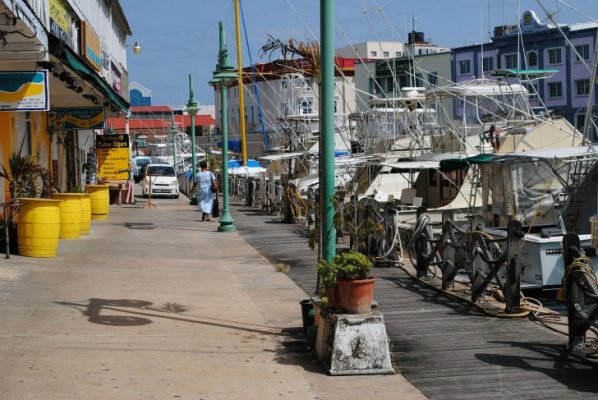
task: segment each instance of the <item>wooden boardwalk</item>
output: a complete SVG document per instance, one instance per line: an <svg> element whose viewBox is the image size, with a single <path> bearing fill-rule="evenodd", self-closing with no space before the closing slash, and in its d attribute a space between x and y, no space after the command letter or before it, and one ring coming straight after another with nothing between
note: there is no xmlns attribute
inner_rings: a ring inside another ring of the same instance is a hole
<svg viewBox="0 0 598 400"><path fill-rule="evenodd" d="M374 274L377 278L375 297L379 304L379 310L384 314L394 363L399 366L401 373L430 399L560 399L598 399L598 363L570 355L563 350L568 338L526 319L499 319L485 316L467 303L451 299L411 278L400 268L375 268ZM238 230L248 243L273 262L290 264L288 275L308 294L313 294L316 283L315 264L317 254L308 248L305 229L300 226L282 223L277 216L264 216L256 209L234 205L231 210Z"/></svg>

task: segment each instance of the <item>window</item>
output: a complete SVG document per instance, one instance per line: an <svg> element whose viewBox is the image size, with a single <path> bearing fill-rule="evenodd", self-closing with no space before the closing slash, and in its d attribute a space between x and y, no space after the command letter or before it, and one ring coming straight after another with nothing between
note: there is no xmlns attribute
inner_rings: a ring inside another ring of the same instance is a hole
<svg viewBox="0 0 598 400"><path fill-rule="evenodd" d="M560 82L549 82L548 85L549 98L555 98L562 97L562 83Z"/></svg>
<svg viewBox="0 0 598 400"><path fill-rule="evenodd" d="M532 51L527 54L527 66L530 67L538 67L538 56L536 52Z"/></svg>
<svg viewBox="0 0 598 400"><path fill-rule="evenodd" d="M505 56L504 54L505 68L508 68L506 69L518 68L518 55L516 54L506 54Z"/></svg>
<svg viewBox="0 0 598 400"><path fill-rule="evenodd" d="M589 53L590 51L588 43L583 45L574 46L576 51L582 58L580 59L576 54L575 57L576 62L580 62L582 60L590 60L590 55Z"/></svg>
<svg viewBox="0 0 598 400"><path fill-rule="evenodd" d="M437 72L432 72L428 74L428 81L429 87L437 87L438 85L438 77Z"/></svg>
<svg viewBox="0 0 598 400"><path fill-rule="evenodd" d="M494 58L492 57L484 57L482 61L483 69L484 72L488 72L494 70Z"/></svg>
<svg viewBox="0 0 598 400"><path fill-rule="evenodd" d="M388 51L384 51L384 53L383 51L384 57L389 57L389 52Z"/></svg>
<svg viewBox="0 0 598 400"><path fill-rule="evenodd" d="M395 52L395 56L397 57L401 57L401 52Z"/></svg>
<svg viewBox="0 0 598 400"><path fill-rule="evenodd" d="M463 60L459 61L459 73L462 74L469 74L471 71L471 64L470 60Z"/></svg>
<svg viewBox="0 0 598 400"><path fill-rule="evenodd" d="M577 114L575 117L575 128L581 131L582 130L584 129L585 119L585 114Z"/></svg>
<svg viewBox="0 0 598 400"><path fill-rule="evenodd" d="M313 98L309 97L307 98L299 98L298 100L300 111L299 109L299 114L309 114L313 113Z"/></svg>
<svg viewBox="0 0 598 400"><path fill-rule="evenodd" d="M579 96L584 96L589 94L590 88L590 83L589 79L583 79L581 80L576 80L575 82L576 90L576 94Z"/></svg>
<svg viewBox="0 0 598 400"><path fill-rule="evenodd" d="M558 64L562 64L562 59L561 48L556 48L552 49L548 49L548 63L552 65Z"/></svg>
<svg viewBox="0 0 598 400"><path fill-rule="evenodd" d="M377 57L377 51L371 51L370 54L371 57Z"/></svg>

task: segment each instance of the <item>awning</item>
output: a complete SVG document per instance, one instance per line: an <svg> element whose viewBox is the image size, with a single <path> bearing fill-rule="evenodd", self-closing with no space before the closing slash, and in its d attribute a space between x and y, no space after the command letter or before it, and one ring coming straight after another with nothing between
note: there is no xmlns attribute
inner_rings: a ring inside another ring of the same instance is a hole
<svg viewBox="0 0 598 400"><path fill-rule="evenodd" d="M67 65L69 67L85 78L103 94L114 104L121 109L125 111L129 109L129 104L116 93L98 74L93 71L82 61L81 61L77 55L67 48L65 48L63 54L59 56Z"/></svg>

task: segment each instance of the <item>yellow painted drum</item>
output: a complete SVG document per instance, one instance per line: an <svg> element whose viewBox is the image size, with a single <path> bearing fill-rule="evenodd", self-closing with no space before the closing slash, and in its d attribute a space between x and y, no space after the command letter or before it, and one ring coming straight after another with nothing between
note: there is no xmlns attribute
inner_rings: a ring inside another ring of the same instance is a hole
<svg viewBox="0 0 598 400"><path fill-rule="evenodd" d="M52 257L56 256L58 247L60 227L60 215L59 200L28 198L19 199L21 205L18 212L18 220L17 229L19 254L23 256L34 257Z"/></svg>
<svg viewBox="0 0 598 400"><path fill-rule="evenodd" d="M89 193L84 193L81 198L81 215L80 234L85 235L89 234L91 222L91 202Z"/></svg>
<svg viewBox="0 0 598 400"><path fill-rule="evenodd" d="M81 225L81 199L84 195L81 193L57 193L52 195L52 198L61 201L59 205L60 209L60 232L59 239L77 239L80 237Z"/></svg>
<svg viewBox="0 0 598 400"><path fill-rule="evenodd" d="M108 218L109 208L109 185L85 185L86 192L90 194L91 208L91 220L104 220Z"/></svg>

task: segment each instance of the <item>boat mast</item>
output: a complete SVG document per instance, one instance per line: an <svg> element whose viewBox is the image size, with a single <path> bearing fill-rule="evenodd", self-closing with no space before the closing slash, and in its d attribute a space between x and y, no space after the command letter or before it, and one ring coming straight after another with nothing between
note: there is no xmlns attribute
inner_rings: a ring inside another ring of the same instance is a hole
<svg viewBox="0 0 598 400"><path fill-rule="evenodd" d="M241 140L242 163L243 167L247 165L247 151L246 140L245 117L244 92L242 58L242 48L240 31L239 2L241 0L234 0L235 21L237 52L238 78L239 96L239 104Z"/></svg>

